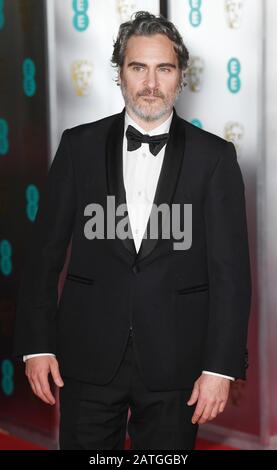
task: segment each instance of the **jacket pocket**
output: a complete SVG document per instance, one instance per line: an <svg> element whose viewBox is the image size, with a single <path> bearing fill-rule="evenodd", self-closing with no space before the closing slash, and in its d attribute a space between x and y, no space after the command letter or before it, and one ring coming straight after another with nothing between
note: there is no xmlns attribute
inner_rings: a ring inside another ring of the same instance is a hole
<svg viewBox="0 0 277 470"><path fill-rule="evenodd" d="M209 284L207 283L204 283L196 285L193 286L176 289L176 293L181 295L184 294L196 293L206 291L209 289Z"/></svg>
<svg viewBox="0 0 277 470"><path fill-rule="evenodd" d="M94 279L82 276L77 275L70 273L68 273L66 277L68 280L84 284L88 284L90 285L94 283L95 282Z"/></svg>

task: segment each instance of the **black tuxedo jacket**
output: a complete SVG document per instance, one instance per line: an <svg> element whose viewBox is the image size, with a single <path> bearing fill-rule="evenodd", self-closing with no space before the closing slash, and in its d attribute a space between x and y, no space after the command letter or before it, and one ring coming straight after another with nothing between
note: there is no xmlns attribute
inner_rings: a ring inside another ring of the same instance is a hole
<svg viewBox="0 0 277 470"><path fill-rule="evenodd" d="M133 327L135 352L145 381L150 390L167 390L191 387L203 369L245 379L245 355L251 292L251 287L244 190L244 185L233 144L194 126L179 117L174 109L168 142L154 200L155 204L192 204L192 246L186 250L173 250L173 237L153 239L144 238L137 254L133 239L107 238L89 240L84 234L84 227L89 217L83 214L87 205L98 202L106 212L106 195L114 195L116 205L126 202L123 178L122 153L125 107L122 112L103 119L64 131L60 144L48 174L26 255L18 297L14 353L18 355L47 352L56 353L62 375L98 384L105 384L113 377L122 358L131 326ZM59 303L57 287L60 273L64 265L67 247L71 240L72 246L66 279Z"/></svg>

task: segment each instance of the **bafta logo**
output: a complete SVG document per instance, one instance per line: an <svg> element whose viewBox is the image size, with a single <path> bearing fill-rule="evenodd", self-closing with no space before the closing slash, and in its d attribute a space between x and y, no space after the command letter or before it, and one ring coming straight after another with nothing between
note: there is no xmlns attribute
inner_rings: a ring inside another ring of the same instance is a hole
<svg viewBox="0 0 277 470"><path fill-rule="evenodd" d="M79 96L86 96L89 94L92 82L92 76L93 68L92 63L86 60L78 60L73 63L71 69L71 75L75 89L76 95Z"/></svg>
<svg viewBox="0 0 277 470"><path fill-rule="evenodd" d="M116 2L116 6L117 14L118 12L120 18L120 22L125 22L130 20L132 13L134 13L137 9L136 3L135 1L121 0L117 0Z"/></svg>
<svg viewBox="0 0 277 470"><path fill-rule="evenodd" d="M238 155L241 151L244 134L244 129L243 125L238 122L229 122L225 125L224 132L224 138L228 141L232 142L235 146Z"/></svg>
<svg viewBox="0 0 277 470"><path fill-rule="evenodd" d="M190 90L194 92L199 92L202 88L203 80L204 66L204 62L202 58L198 57L191 57L187 74L187 79Z"/></svg>
<svg viewBox="0 0 277 470"><path fill-rule="evenodd" d="M243 7L243 0L225 0L225 9L227 21L228 26L232 29L237 29L240 27L241 23Z"/></svg>

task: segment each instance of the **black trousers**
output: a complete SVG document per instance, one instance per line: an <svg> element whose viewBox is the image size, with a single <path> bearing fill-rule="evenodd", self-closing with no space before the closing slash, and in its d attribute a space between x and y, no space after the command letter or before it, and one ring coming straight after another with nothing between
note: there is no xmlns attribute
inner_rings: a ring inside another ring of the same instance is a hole
<svg viewBox="0 0 277 470"><path fill-rule="evenodd" d="M81 382L64 377L64 387L60 389L60 450L82 450L123 450L127 429L131 442L131 450L167 450L174 449L189 450L194 448L195 441L198 425L190 423L195 407L186 405L192 390L150 391L144 384L134 353L132 336L130 335L123 359L115 375L108 385L98 385ZM129 421L127 423L129 407L131 412Z"/></svg>

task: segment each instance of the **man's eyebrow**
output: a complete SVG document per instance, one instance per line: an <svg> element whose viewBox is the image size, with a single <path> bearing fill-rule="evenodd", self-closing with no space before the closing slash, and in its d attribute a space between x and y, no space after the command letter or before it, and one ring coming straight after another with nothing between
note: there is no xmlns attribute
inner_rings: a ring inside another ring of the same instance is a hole
<svg viewBox="0 0 277 470"><path fill-rule="evenodd" d="M168 67L175 68L176 70L176 65L172 63L167 63L168 62L164 63L161 63L157 65L160 67Z"/></svg>
<svg viewBox="0 0 277 470"><path fill-rule="evenodd" d="M176 65L172 63L164 62L166 63L163 63L157 64L157 67L170 67L176 69ZM135 66L147 66L147 64L141 62L133 61L128 64L128 67Z"/></svg>

